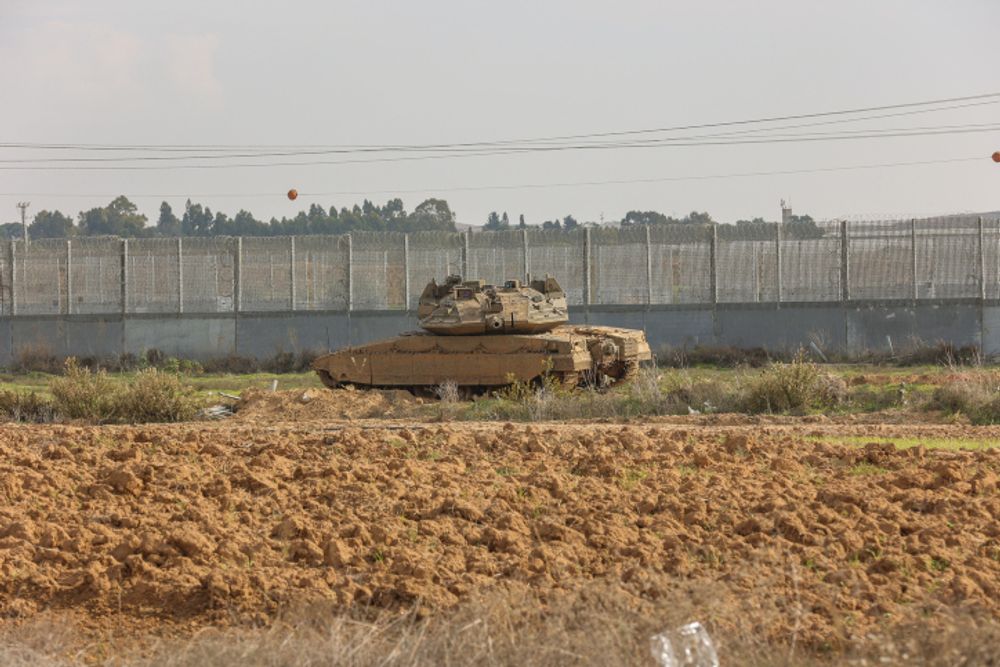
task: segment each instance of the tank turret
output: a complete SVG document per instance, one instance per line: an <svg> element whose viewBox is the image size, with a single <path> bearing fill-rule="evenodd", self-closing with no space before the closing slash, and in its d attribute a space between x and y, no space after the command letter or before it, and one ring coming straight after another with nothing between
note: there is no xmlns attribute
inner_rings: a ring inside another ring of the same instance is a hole
<svg viewBox="0 0 1000 667"><path fill-rule="evenodd" d="M533 280L524 285L518 280L507 280L501 285L490 285L481 280L467 281L456 275L450 275L441 286L434 279L426 286L419 300L418 312L419 326L432 333L444 335L523 334L532 334L548 331L568 321L568 311L565 293L554 278L547 276L542 280Z"/></svg>

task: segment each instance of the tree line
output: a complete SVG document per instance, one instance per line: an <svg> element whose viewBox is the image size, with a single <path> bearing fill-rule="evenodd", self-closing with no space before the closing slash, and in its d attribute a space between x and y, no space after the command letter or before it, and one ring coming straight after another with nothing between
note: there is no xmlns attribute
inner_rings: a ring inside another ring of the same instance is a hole
<svg viewBox="0 0 1000 667"><path fill-rule="evenodd" d="M139 237L328 235L359 231L385 231L406 232L429 231L456 231L456 217L446 200L433 198L424 201L409 213L400 198L394 198L379 206L366 199L350 208L323 207L315 203L291 218L259 220L246 210L241 210L233 217L188 200L179 216L166 201L161 203L157 220L152 224L126 196L119 196L107 205L80 212L75 219L59 211L42 210L35 214L27 230L31 239L97 236ZM693 234L706 225L719 224L706 212L693 211L680 219L654 211L631 210L617 223L622 227L676 225L691 229ZM492 211L482 228L491 232L530 227L553 231L570 231L592 223L581 223L572 215L544 221L539 225L528 225L522 213L514 225L508 213ZM760 217L719 226L720 234L747 238L770 238L774 228ZM798 238L818 238L823 233L811 216L792 216L791 235ZM23 229L19 223L0 224L0 234L7 238L21 238Z"/></svg>
<svg viewBox="0 0 1000 667"><path fill-rule="evenodd" d="M233 217L188 200L179 216L165 200L160 206L159 215L153 225L126 196L119 196L106 206L79 212L75 220L62 212L44 210L37 212L27 230L31 239L114 235L125 238L195 236L275 236L316 234L323 235L341 234L353 231L456 231L455 216L446 200L433 198L425 200L411 212L407 212L401 199L391 199L382 207L367 200L350 208L323 207L315 204L291 218L259 220L246 210L241 210ZM0 226L4 237L20 239L23 230L18 222Z"/></svg>

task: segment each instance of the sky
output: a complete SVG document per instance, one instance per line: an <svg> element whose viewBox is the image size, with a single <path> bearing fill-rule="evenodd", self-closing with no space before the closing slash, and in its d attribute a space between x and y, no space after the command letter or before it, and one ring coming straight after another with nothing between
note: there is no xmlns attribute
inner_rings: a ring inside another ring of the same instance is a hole
<svg viewBox="0 0 1000 667"><path fill-rule="evenodd" d="M492 141L660 128L871 107L1000 92L1000 1L840 0L723 0L657 1L525 0L319 1L185 0L151 3L128 0L0 0L0 143L228 146L412 145ZM312 160L343 163L242 168L109 170L77 169L91 164L0 162L0 223L17 220L17 201L31 201L30 214L46 208L74 215L124 193L154 222L161 200L181 211L187 198L232 215L243 208L262 218L289 216L315 202L327 207L401 197L409 210L428 197L446 198L462 224L483 224L491 210L524 215L530 225L572 213L580 221L618 220L629 210L655 210L678 216L697 209L725 222L748 217L780 218L779 201L819 219L905 217L1000 209L1000 167L988 158L1000 145L1000 129L964 133L851 140L551 151L388 161L348 161L337 155ZM813 128L824 132L1000 123L1000 102L944 111ZM95 155L0 146L0 161ZM843 170L838 168L915 162L928 164ZM292 203L283 194L292 187L302 194Z"/></svg>

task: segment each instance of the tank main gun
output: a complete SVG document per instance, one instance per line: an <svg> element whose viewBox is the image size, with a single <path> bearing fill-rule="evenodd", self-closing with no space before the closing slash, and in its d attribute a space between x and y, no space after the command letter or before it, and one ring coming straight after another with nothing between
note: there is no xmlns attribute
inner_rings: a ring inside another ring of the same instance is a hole
<svg viewBox="0 0 1000 667"><path fill-rule="evenodd" d="M569 321L566 295L556 280L550 276L523 284L518 280L507 280L501 285L494 286L482 280L465 281L459 275L450 275L439 285L433 278L421 295L418 307L419 325L429 332L440 335L531 334L549 331Z"/></svg>

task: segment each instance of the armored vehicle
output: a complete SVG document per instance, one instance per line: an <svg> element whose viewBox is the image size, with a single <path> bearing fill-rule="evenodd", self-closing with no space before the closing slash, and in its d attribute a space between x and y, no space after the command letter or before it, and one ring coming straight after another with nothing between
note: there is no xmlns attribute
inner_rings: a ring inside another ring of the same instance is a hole
<svg viewBox="0 0 1000 667"><path fill-rule="evenodd" d="M459 276L449 276L441 285L432 279L419 299L418 318L423 331L405 333L391 339L348 348L317 357L312 366L326 386L333 388L348 385L361 387L404 388L417 392L430 390L452 380L464 392L486 390L519 382L534 382L547 375L571 388L582 382L602 387L629 379L642 362L651 360L650 348L642 331L611 327L568 324L568 307L565 293L553 277L525 282L510 279L501 286L490 285L481 280L465 281Z"/></svg>

